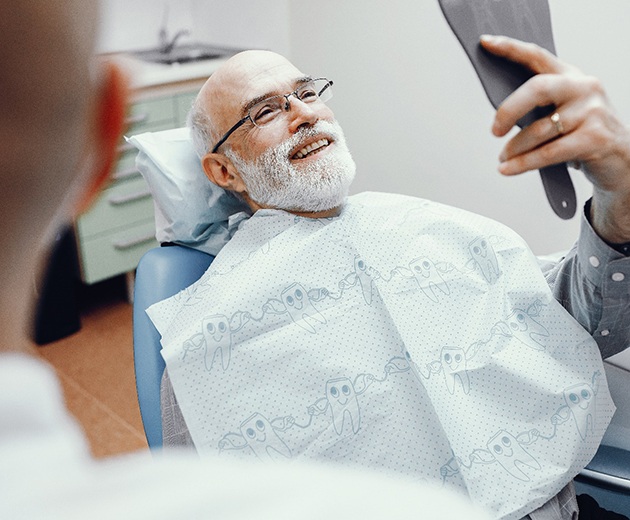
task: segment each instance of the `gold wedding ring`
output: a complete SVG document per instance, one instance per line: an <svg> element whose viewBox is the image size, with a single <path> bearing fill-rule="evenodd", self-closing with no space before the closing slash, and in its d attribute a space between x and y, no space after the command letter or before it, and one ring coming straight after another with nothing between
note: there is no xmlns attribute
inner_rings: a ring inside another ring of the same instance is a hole
<svg viewBox="0 0 630 520"><path fill-rule="evenodd" d="M564 128L558 112L554 112L550 117L551 121L555 127L556 130L558 135L560 135L564 134Z"/></svg>

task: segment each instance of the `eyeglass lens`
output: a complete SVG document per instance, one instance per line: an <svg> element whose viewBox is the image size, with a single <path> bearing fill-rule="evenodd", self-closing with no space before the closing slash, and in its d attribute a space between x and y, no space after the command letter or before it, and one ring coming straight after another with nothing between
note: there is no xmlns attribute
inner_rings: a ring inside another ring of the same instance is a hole
<svg viewBox="0 0 630 520"><path fill-rule="evenodd" d="M248 113L255 126L263 126L270 123L275 119L283 112L288 110L289 97L294 96L304 103L312 103L316 101L327 102L332 96L332 82L326 79L316 79L299 86L295 91L289 94L270 97L253 106Z"/></svg>

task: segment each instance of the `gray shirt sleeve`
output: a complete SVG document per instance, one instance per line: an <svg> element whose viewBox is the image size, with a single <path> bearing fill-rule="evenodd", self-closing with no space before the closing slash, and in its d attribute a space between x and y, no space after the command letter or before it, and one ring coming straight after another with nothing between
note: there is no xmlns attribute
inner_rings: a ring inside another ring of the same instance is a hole
<svg viewBox="0 0 630 520"><path fill-rule="evenodd" d="M165 370L162 377L160 390L162 422L163 446L165 449L172 448L189 447L194 449L194 445L176 398L167 370Z"/></svg>
<svg viewBox="0 0 630 520"><path fill-rule="evenodd" d="M595 338L604 359L622 351L630 345L630 258L608 246L595 232L583 213L579 239L574 247L557 263L541 261L541 267L556 298L579 323Z"/></svg>

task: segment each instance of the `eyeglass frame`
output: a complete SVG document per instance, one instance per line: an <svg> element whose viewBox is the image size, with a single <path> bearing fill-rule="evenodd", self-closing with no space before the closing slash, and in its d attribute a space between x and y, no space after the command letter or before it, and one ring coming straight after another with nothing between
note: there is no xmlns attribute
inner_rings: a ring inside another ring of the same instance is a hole
<svg viewBox="0 0 630 520"><path fill-rule="evenodd" d="M286 109L287 113L290 109L290 103L289 98L294 95L298 100L297 94L300 89L306 84L320 80L324 80L328 82L318 94L318 100L321 92L333 86L333 81L322 77L318 78L311 78L304 82L293 91L287 94L282 94L271 96L267 99L278 97L284 97L287 103L285 111ZM251 108L250 108L247 115L229 129L213 148L211 153L216 153L220 146L237 130L249 120L256 126L250 114ZM260 104L266 100L264 99L259 102Z"/></svg>

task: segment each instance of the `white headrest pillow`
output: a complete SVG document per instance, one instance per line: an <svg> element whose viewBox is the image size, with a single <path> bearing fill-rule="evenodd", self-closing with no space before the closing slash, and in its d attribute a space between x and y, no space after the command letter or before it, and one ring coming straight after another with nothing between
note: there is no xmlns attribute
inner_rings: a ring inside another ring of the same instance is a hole
<svg viewBox="0 0 630 520"><path fill-rule="evenodd" d="M160 243L172 242L188 246L215 255L229 239L233 231L228 228L228 220L230 216L244 211L249 212L249 208L232 194L215 185L207 179L193 147L188 127L156 132L148 132L130 137L128 141L138 148L139 152L135 164L149 186L155 204L156 238Z"/></svg>

